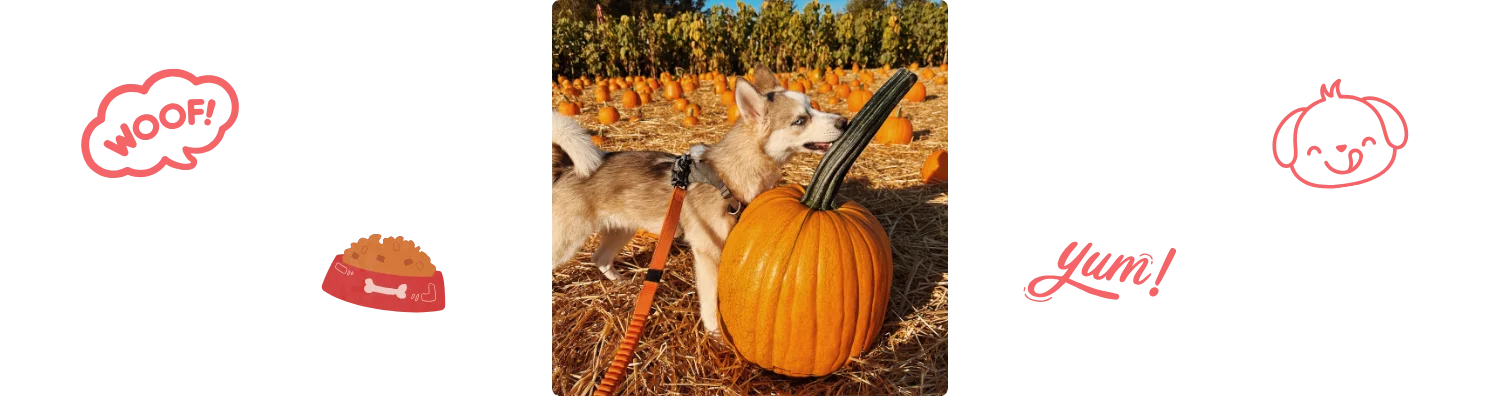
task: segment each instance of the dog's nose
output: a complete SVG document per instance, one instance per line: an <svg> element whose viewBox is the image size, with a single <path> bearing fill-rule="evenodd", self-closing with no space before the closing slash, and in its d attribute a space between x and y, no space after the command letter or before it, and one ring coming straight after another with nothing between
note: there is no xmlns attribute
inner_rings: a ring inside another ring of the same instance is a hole
<svg viewBox="0 0 1500 396"><path fill-rule="evenodd" d="M1337 146L1336 147L1337 151L1342 152L1346 151L1347 145L1339 145Z"/></svg>
<svg viewBox="0 0 1500 396"><path fill-rule="evenodd" d="M845 117L841 117L836 120L835 125L836 129L842 131L846 129L849 120Z"/></svg>

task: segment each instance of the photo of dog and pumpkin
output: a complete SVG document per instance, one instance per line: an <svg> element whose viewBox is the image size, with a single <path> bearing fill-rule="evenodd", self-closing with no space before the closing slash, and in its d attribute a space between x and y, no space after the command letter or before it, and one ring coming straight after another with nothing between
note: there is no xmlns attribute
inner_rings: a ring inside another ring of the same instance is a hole
<svg viewBox="0 0 1500 396"><path fill-rule="evenodd" d="M559 0L553 6L552 110L553 391L559 395L752 394L944 394L947 389L947 4L928 0L886 1L767 0L756 4L718 0Z"/></svg>

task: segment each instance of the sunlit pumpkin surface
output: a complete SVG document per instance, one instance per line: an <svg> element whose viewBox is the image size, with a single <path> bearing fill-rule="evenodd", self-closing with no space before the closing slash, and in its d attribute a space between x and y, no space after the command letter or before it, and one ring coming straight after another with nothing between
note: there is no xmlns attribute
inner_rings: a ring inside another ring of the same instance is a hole
<svg viewBox="0 0 1500 396"><path fill-rule="evenodd" d="M816 211L799 202L805 193L804 187L790 184L759 195L749 206L727 240L720 269L719 290L720 312L727 337L745 359L778 373L791 376L822 376L834 371L869 348L883 323L890 291L892 258L889 239L882 226L866 208L850 200L834 210Z"/></svg>

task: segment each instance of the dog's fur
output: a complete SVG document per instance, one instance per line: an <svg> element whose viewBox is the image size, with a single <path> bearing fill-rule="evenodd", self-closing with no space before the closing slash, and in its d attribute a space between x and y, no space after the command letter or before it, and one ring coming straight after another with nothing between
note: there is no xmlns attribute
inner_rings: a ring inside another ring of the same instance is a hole
<svg viewBox="0 0 1500 396"><path fill-rule="evenodd" d="M621 277L612 267L613 260L638 229L659 230L666 215L667 202L671 195L670 176L675 154L643 151L605 152L593 145L587 132L570 117L553 112L553 269L567 262L593 232L602 236L592 259L607 279L617 280ZM839 115L813 110L807 95L783 89L771 72L759 64L753 73L754 83L739 77L733 89L741 120L728 131L722 140L710 146L702 158L718 175L739 202L749 203L759 194L774 187L781 176L780 169L795 153L824 152L844 131L848 121ZM725 209L730 204L714 186L695 184L689 187L679 219L678 235L692 247L704 329L711 334L719 334L716 290L720 255L729 232L738 220Z"/></svg>

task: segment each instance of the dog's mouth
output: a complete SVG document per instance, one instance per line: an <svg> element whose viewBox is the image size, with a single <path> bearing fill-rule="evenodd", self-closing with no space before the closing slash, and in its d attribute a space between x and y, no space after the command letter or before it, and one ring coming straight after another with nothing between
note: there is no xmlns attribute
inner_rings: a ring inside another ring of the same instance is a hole
<svg viewBox="0 0 1500 396"><path fill-rule="evenodd" d="M831 146L831 142L813 142L804 144L803 147L809 150L820 153L826 153Z"/></svg>

